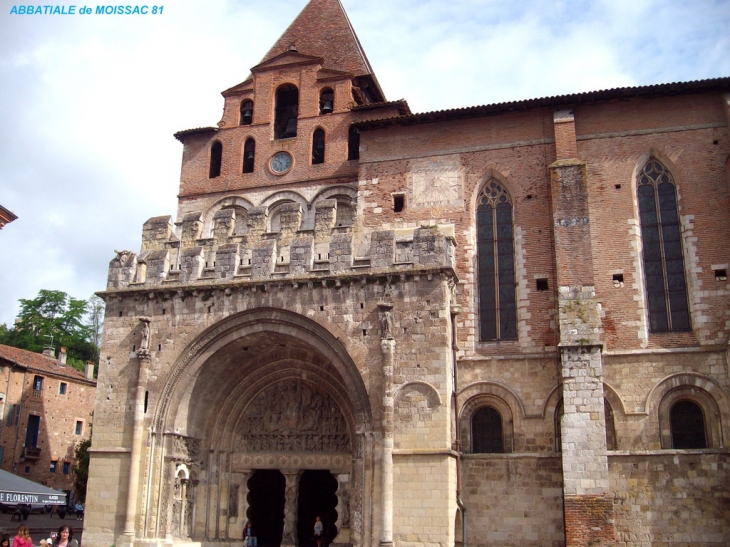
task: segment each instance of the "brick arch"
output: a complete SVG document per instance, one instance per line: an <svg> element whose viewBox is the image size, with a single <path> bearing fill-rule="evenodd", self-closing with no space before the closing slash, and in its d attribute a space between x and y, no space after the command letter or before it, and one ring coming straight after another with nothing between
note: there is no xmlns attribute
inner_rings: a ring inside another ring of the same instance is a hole
<svg viewBox="0 0 730 547"><path fill-rule="evenodd" d="M264 333L289 337L304 342L301 346L310 348L324 361L330 364L339 377L352 409L353 423L358 432L371 428L371 412L367 391L358 370L346 347L340 340L349 340L341 332L337 337L325 327L299 314L279 309L257 308L231 316L210 327L200 334L183 350L173 366L161 393L159 405L155 414L154 423L157 430L173 430L186 434L181 429L189 412L184 406L194 404L190 399L192 390L208 359L214 356L220 349L248 335Z"/></svg>
<svg viewBox="0 0 730 547"><path fill-rule="evenodd" d="M682 399L689 400L699 405L704 413L707 438L709 448L725 447L726 439L730 438L730 398L723 388L712 379L706 376L689 372L670 375L655 385L647 396L645 407L651 426L658 432L661 448L671 448L671 435L669 429L669 411L672 405Z"/></svg>

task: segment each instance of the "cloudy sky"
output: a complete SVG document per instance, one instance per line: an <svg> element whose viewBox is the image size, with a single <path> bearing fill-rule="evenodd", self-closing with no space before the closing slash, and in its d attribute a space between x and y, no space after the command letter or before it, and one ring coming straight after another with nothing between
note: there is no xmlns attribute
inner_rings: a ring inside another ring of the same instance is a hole
<svg viewBox="0 0 730 547"><path fill-rule="evenodd" d="M18 298L33 298L40 289L62 290L80 299L105 288L107 267L115 249L139 251L142 223L151 216L175 214L182 146L171 135L179 130L216 124L224 106L219 92L243 80L302 8L307 0L160 0L164 12L157 15L11 15L12 2L2 2L0 25L0 203L20 217L0 232L0 323L12 323L18 309ZM419 112L611 88L730 76L730 0L387 0L342 1L388 99L406 98L414 112ZM56 5L96 6L77 0Z"/></svg>

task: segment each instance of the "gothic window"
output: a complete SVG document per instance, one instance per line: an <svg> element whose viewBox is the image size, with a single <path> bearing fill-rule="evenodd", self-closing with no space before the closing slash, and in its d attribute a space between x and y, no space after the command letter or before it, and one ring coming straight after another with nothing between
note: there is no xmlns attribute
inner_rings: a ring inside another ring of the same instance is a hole
<svg viewBox="0 0 730 547"><path fill-rule="evenodd" d="M348 134L348 160L359 160L360 135L359 131L355 126L350 126Z"/></svg>
<svg viewBox="0 0 730 547"><path fill-rule="evenodd" d="M276 139L295 137L297 133L298 102L299 98L298 88L291 84L284 84L277 89L276 94L275 120L274 129Z"/></svg>
<svg viewBox="0 0 730 547"><path fill-rule="evenodd" d="M517 328L512 213L512 206L510 196L500 183L493 179L486 184L477 201L477 241L480 341L490 341L517 338Z"/></svg>
<svg viewBox="0 0 730 547"><path fill-rule="evenodd" d="M214 178L219 177L221 173L222 155L222 145L220 141L215 141L211 147L210 162L209 174L209 178Z"/></svg>
<svg viewBox="0 0 730 547"><path fill-rule="evenodd" d="M319 111L320 115L332 113L334 104L334 91L330 88L325 88L320 92L319 107Z"/></svg>
<svg viewBox="0 0 730 547"><path fill-rule="evenodd" d="M502 422L502 417L500 413L492 407L487 406L477 410L472 417L472 453L504 453L504 444Z"/></svg>
<svg viewBox="0 0 730 547"><path fill-rule="evenodd" d="M255 149L255 141L251 138L247 138L245 142L244 148L243 169L243 173L252 173L254 169Z"/></svg>
<svg viewBox="0 0 730 547"><path fill-rule="evenodd" d="M314 131L312 143L312 164L319 164L324 163L325 155L325 133L323 129L319 128Z"/></svg>
<svg viewBox="0 0 730 547"><path fill-rule="evenodd" d="M694 402L687 400L681 400L673 405L670 412L670 422L672 442L672 447L676 449L702 449L708 447L706 438L704 414L701 407Z"/></svg>
<svg viewBox="0 0 730 547"><path fill-rule="evenodd" d="M253 101L249 100L246 100L241 103L240 110L240 125L250 125L252 122L253 105Z"/></svg>
<svg viewBox="0 0 730 547"><path fill-rule="evenodd" d="M690 331L690 324L680 228L675 187L671 174L657 159L651 158L643 168L638 179L637 189L643 247L643 257L650 328L650 332Z"/></svg>

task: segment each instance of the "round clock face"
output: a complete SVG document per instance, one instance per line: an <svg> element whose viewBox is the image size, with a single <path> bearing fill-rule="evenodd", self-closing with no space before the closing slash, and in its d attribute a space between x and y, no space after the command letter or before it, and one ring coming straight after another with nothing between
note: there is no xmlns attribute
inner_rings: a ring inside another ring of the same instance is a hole
<svg viewBox="0 0 730 547"><path fill-rule="evenodd" d="M282 174L286 172L291 168L292 164L292 156L287 152L278 152L273 155L270 161L270 167L271 171L275 174Z"/></svg>

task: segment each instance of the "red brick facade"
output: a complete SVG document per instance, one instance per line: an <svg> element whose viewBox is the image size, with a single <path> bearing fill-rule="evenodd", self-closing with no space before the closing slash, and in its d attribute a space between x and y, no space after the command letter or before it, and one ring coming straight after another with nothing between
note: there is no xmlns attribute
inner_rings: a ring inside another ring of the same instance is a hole
<svg viewBox="0 0 730 547"><path fill-rule="evenodd" d="M55 489L62 489L68 493L73 491L73 467L75 463L74 450L79 442L89 437L92 428L93 408L96 392L96 380L77 370L60 363L59 359L7 346L0 346L0 385L3 391L0 405L2 420L0 427L0 446L2 450L1 468ZM93 375L93 365L88 373Z"/></svg>

